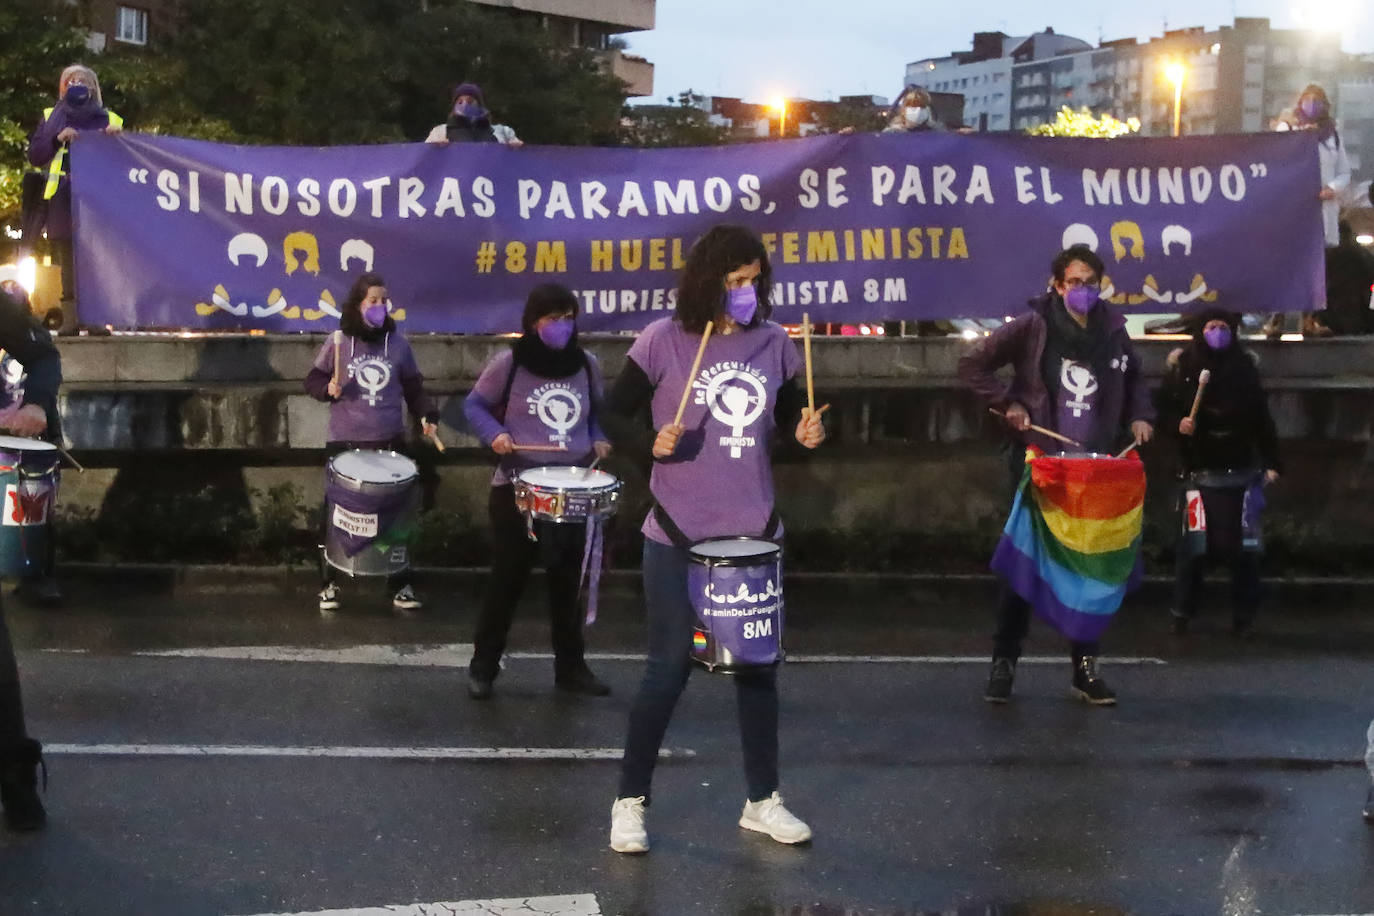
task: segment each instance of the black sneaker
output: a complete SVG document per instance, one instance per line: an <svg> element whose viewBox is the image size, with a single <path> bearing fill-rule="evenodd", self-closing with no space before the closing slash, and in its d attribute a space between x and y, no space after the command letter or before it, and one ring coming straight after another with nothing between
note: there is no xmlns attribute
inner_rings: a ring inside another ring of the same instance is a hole
<svg viewBox="0 0 1374 916"><path fill-rule="evenodd" d="M1016 662L1009 658L994 658L984 696L985 701L990 703L1003 704L1008 702L1012 693Z"/></svg>
<svg viewBox="0 0 1374 916"><path fill-rule="evenodd" d="M1071 690L1072 694L1090 704L1102 706L1115 705L1117 701L1116 695L1098 674L1096 664L1096 656L1083 656L1076 663Z"/></svg>
<svg viewBox="0 0 1374 916"><path fill-rule="evenodd" d="M611 688L600 680L588 669L584 667L573 672L555 678L555 685L557 689L576 694L591 696L605 696L611 694Z"/></svg>
<svg viewBox="0 0 1374 916"><path fill-rule="evenodd" d="M0 803L3 807L5 824L9 829L17 831L30 831L42 828L46 822L46 813L38 793L38 774L41 767L43 786L46 790L47 773L39 741L26 738L18 744L0 751Z"/></svg>
<svg viewBox="0 0 1374 916"><path fill-rule="evenodd" d="M493 680L479 677L470 673L468 681L468 693L470 697L475 700L485 700L490 698L493 693Z"/></svg>

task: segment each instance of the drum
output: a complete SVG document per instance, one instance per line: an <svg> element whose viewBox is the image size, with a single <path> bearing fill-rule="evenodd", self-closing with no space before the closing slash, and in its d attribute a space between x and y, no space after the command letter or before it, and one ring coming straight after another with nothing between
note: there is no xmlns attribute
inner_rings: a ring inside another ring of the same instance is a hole
<svg viewBox="0 0 1374 916"><path fill-rule="evenodd" d="M514 483L515 504L529 521L540 520L558 523L583 523L589 520L608 517L614 514L622 486L621 481L613 475L598 469L573 466L542 466L520 472Z"/></svg>
<svg viewBox="0 0 1374 916"><path fill-rule="evenodd" d="M327 464L325 558L330 565L352 576L387 576L407 569L410 561L408 549L419 509L418 471L414 462L397 452L355 449L335 455Z"/></svg>
<svg viewBox="0 0 1374 916"><path fill-rule="evenodd" d="M688 591L698 621L693 633L692 658L714 672L731 673L744 669L773 666L784 659L781 643L784 615L781 546L773 542L747 536L703 541L689 548Z"/></svg>
<svg viewBox="0 0 1374 916"><path fill-rule="evenodd" d="M59 473L60 454L55 445L39 440L0 435L0 479L4 487L3 516L0 520L0 575L21 576L36 572L45 572L51 534L51 515L55 502Z"/></svg>

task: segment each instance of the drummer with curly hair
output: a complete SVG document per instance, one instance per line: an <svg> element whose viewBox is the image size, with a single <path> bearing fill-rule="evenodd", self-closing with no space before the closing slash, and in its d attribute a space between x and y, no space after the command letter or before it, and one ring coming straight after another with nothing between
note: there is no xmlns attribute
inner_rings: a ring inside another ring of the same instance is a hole
<svg viewBox="0 0 1374 916"><path fill-rule="evenodd" d="M958 363L958 376L993 409L1003 414L1014 435L1008 456L1013 491L1023 476L1025 446L1033 445L1047 452L1061 452L1065 445L1032 429L1047 429L1079 443L1086 452L1112 453L1127 436L1139 445L1153 437L1153 410L1123 318L1099 298L1104 270L1103 261L1087 246L1073 246L1057 255L1051 265L1051 283L1048 291L1028 302L1025 312L974 344ZM1006 585L999 600L992 666L983 699L1000 704L1010 700L1016 667L1029 625L1031 605ZM1071 643L1072 694L1093 705L1114 705L1117 697L1097 672L1098 643L1075 641ZM995 373L1008 365L1013 372L1009 383Z"/></svg>
<svg viewBox="0 0 1374 916"><path fill-rule="evenodd" d="M556 688L576 694L603 696L611 692L588 668L578 598L588 527L535 520L536 541L530 538L526 520L517 509L513 486L520 471L543 465L588 465L611 454L611 446L599 424L604 385L597 360L578 344L576 323L577 299L568 288L551 282L534 288L527 299L521 321L522 335L488 362L464 402L464 413L471 429L499 458L487 505L493 533L491 577L474 636L474 652L469 668L468 694L475 700L491 698L514 612L532 567L540 561L546 570Z"/></svg>
<svg viewBox="0 0 1374 916"><path fill-rule="evenodd" d="M643 568L648 630L648 665L631 710L617 798L612 807L610 847L620 853L644 853L650 848L644 820L655 765L673 710L688 680L696 614L688 593L689 545L704 539L743 536L777 540L782 530L775 509L770 459L775 431L785 430L807 449L817 448L826 437L819 413L810 414L796 379L804 367L795 344L770 317L771 272L767 250L753 230L737 225L718 225L692 246L676 295L676 315L651 323L637 338L608 401L613 435L633 437L632 428L653 428L651 491L655 504L644 524ZM773 665L734 673L748 795L738 825L789 845L810 840L812 830L785 807L779 794L777 672ZM685 390L693 394L679 423L675 418Z"/></svg>

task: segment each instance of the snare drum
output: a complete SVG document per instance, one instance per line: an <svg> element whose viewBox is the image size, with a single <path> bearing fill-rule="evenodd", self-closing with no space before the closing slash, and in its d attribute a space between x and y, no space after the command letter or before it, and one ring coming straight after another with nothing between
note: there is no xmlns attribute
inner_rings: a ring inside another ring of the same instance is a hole
<svg viewBox="0 0 1374 916"><path fill-rule="evenodd" d="M784 617L781 546L773 542L746 536L703 541L689 548L688 591L697 619L693 634L692 658L713 672L730 673L743 669L774 666L784 659L781 642Z"/></svg>
<svg viewBox="0 0 1374 916"><path fill-rule="evenodd" d="M408 546L415 525L419 504L418 472L414 462L398 452L354 449L335 455L327 464L325 558L330 565L352 576L384 576L400 572L409 566Z"/></svg>
<svg viewBox="0 0 1374 916"><path fill-rule="evenodd" d="M51 534L51 515L55 502L59 473L60 454L55 445L40 440L0 435L0 481L4 488L3 516L0 520L0 575L21 576L35 572L45 572Z"/></svg>
<svg viewBox="0 0 1374 916"><path fill-rule="evenodd" d="M514 491L517 508L530 520L540 520L558 523L583 523L593 519L609 517L615 513L622 485L619 479L605 471L574 466L543 466L521 471L514 482Z"/></svg>

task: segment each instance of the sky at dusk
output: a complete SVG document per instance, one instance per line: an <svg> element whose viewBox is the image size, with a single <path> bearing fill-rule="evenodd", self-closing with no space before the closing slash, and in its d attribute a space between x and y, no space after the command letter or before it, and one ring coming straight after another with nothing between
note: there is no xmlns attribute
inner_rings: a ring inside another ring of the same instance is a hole
<svg viewBox="0 0 1374 916"><path fill-rule="evenodd" d="M762 102L777 95L822 99L852 94L895 95L902 86L906 62L968 49L974 31L1002 31L1016 36L1049 28L1091 42L1133 37L1143 41L1168 29L1202 26L1210 30L1231 23L1235 17L1268 17L1275 28L1321 27L1339 31L1345 52L1374 53L1374 0L1151 0L1113 4L1064 0L1044 4L1017 0L967 0L951 3L905 0L658 0L655 31L629 34L630 51L655 63L655 102L686 89Z"/></svg>

